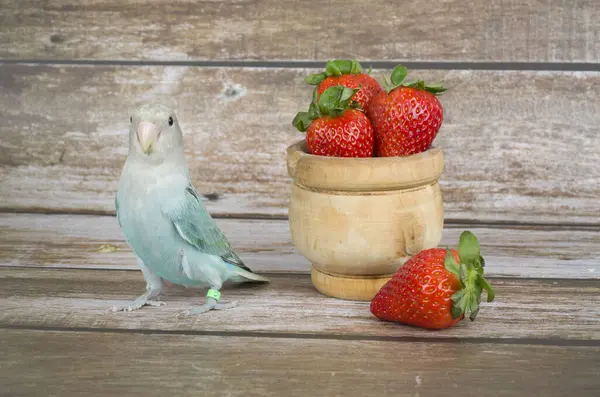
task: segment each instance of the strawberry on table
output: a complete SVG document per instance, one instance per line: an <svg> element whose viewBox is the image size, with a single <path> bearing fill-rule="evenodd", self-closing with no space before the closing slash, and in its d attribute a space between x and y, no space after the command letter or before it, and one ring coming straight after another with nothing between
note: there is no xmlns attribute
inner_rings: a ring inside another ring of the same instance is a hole
<svg viewBox="0 0 600 397"><path fill-rule="evenodd" d="M441 329L451 327L463 319L466 313L473 322L479 311L482 290L486 290L488 303L496 297L492 287L483 276L485 262L480 254L480 246L475 234L465 230L460 236L458 250L438 248L424 250L410 258L378 292L371 302L370 312L380 320L396 322L429 329Z"/></svg>
<svg viewBox="0 0 600 397"><path fill-rule="evenodd" d="M304 79L305 83L317 86L317 97L321 95L326 89L337 85L341 85L353 89L359 89L353 98L358 104L359 109L366 111L373 97L383 91L381 86L378 81L367 73L363 73L363 69L357 59L351 60L339 60L327 61L325 69L323 72L310 75Z"/></svg>
<svg viewBox="0 0 600 397"><path fill-rule="evenodd" d="M397 156L405 156L425 151L430 147L443 122L443 108L436 95L447 90L442 83L432 84L425 84L423 80L404 82L407 74L407 67L399 65L393 70L390 79L392 84L385 83L386 89L375 96L368 107L367 114L372 122L375 136L375 154L380 157Z"/></svg>
<svg viewBox="0 0 600 397"><path fill-rule="evenodd" d="M344 157L373 157L373 131L371 123L365 114L352 106L351 101L356 91L342 86L329 87L316 101L316 93L313 91L313 100L310 105L308 112L299 112L291 123L298 129L306 134L306 141L309 152L316 155Z"/></svg>

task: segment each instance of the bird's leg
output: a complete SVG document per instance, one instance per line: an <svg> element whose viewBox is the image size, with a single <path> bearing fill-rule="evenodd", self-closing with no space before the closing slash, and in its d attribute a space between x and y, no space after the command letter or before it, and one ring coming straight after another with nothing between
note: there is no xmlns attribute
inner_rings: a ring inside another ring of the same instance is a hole
<svg viewBox="0 0 600 397"><path fill-rule="evenodd" d="M207 293L206 297L207 297L205 304L201 306L192 308L182 312L177 315L192 315L201 314L207 312L211 310L223 310L232 308L236 306L236 302L226 303L217 303L220 299L221 295L218 288L210 288Z"/></svg>
<svg viewBox="0 0 600 397"><path fill-rule="evenodd" d="M131 311L139 309L145 306L162 306L166 304L161 301L154 300L161 292L163 287L163 283L162 279L145 266L142 261L138 257L138 264L142 271L146 282L146 292L137 298L128 305L119 307L115 306L109 310L114 312L121 311Z"/></svg>

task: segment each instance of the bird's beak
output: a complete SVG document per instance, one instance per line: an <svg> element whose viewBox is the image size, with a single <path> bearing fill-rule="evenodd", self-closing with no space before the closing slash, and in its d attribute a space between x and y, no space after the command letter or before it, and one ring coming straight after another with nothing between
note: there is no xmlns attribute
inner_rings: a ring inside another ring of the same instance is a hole
<svg viewBox="0 0 600 397"><path fill-rule="evenodd" d="M138 124L137 131L137 137L142 149L145 154L149 154L160 133L160 129L153 123L143 121Z"/></svg>

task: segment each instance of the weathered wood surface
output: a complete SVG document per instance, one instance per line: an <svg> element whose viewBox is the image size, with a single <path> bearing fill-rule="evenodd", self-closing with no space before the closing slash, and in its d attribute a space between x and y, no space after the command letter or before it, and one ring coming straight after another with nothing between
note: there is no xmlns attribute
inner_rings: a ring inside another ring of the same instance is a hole
<svg viewBox="0 0 600 397"><path fill-rule="evenodd" d="M294 114L305 107L310 97L310 88L300 81L311 69L293 69L97 66L0 65L0 114L4 122L0 125L0 209L114 212L114 192L126 154L127 109L144 100L159 100L176 107L181 120L193 179L199 190L213 199L206 204L213 214L286 214L290 180L285 167L285 147L304 136L290 126ZM600 150L600 73L459 71L420 70L412 76L425 76L431 80L444 79L450 91L441 97L445 109L445 122L434 144L444 149L445 169L440 181L443 190L446 219L472 219L490 221L598 223L600 184L600 170L597 166Z"/></svg>
<svg viewBox="0 0 600 397"><path fill-rule="evenodd" d="M0 266L32 266L111 269L137 269L134 255L124 238L116 218L111 216L21 214L0 214ZM308 272L311 265L297 253L292 245L287 221L277 220L258 220L216 219L217 223L226 235L242 259L255 271Z"/></svg>
<svg viewBox="0 0 600 397"><path fill-rule="evenodd" d="M404 1L401 7L393 2L378 0L366 3L358 0L340 2L263 0L210 1L164 0L151 2L107 0L86 1L60 0L49 2L1 0L0 5L0 58L20 59L231 60L322 60L330 58L405 59L420 61L491 61L600 62L600 8L595 0L564 1L560 0L529 0L521 3L508 0L470 2L466 9L460 0L435 0L426 4L418 0Z"/></svg>
<svg viewBox="0 0 600 397"><path fill-rule="evenodd" d="M138 269L133 254L125 241L115 218L110 216L23 214L0 214L0 266L26 266L54 268L115 269ZM600 229L584 229L503 226L499 227L447 224L444 229L440 246L456 246L460 233L466 229L473 231L479 238L486 261L486 273L492 276L551 278L600 278ZM308 261L296 251L291 241L288 220L215 219L218 225L228 237L239 256L254 270L260 272L308 272L310 267Z"/></svg>
<svg viewBox="0 0 600 397"><path fill-rule="evenodd" d="M161 298L168 305L158 308L144 308L138 311L113 313L106 311L115 305L124 305L144 291L144 282L141 273L109 270L79 270L0 268L0 327L27 327L85 329L137 329L145 332L160 331L186 331L222 334L267 334L272 333L354 337L369 339L376 337L397 338L458 338L462 340L499 339L571 340L600 341L600 280L551 280L491 279L496 291L496 300L490 303L484 302L475 322L465 321L440 333L379 321L369 312L369 302L348 301L325 297L313 288L308 275L271 275L271 283L264 285L229 286L223 289L223 301L238 301L238 307L229 310L212 312L207 316L177 317L178 312L201 304L204 300L204 289L189 289L169 284Z"/></svg>
<svg viewBox="0 0 600 397"><path fill-rule="evenodd" d="M0 396L64 396L71 395L102 396L121 394L129 396L290 396L394 396L398 395L447 397L460 395L495 396L595 396L600 389L600 347L513 345L498 344L400 343L379 341L326 340L204 336L200 335L166 335L81 332L47 332L31 330L0 330L0 352L3 358L0 363Z"/></svg>

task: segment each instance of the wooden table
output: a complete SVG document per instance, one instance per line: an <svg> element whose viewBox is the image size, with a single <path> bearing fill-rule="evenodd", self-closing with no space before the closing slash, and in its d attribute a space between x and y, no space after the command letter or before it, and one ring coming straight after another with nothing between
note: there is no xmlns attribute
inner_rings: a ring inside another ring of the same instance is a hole
<svg viewBox="0 0 600 397"><path fill-rule="evenodd" d="M287 221L217 219L247 262L273 278L269 285L230 286L224 290L224 299L238 301L238 308L179 319L177 313L203 300L203 292L169 285L163 297L168 306L125 313L106 312L112 305L125 303L142 292L145 284L113 216L22 214L1 214L2 237L0 248L0 349L3 359L0 368L0 378L5 396L70 395L102 396L123 393L130 395L221 395L300 396L313 395L484 395L595 396L600 389L600 280L582 275L598 272L598 230L583 227L560 231L544 228L472 228L480 237L498 299L484 304L476 323L465 321L446 331L428 331L379 321L369 313L368 303L338 300L321 296L311 285L306 261L293 251L286 233ZM447 227L442 244L454 242L462 227Z"/></svg>
<svg viewBox="0 0 600 397"><path fill-rule="evenodd" d="M0 396L312 396L600 396L600 127L600 8L596 0L473 1L466 6L461 0L358 1L335 2L262 0L210 1L166 0L0 1ZM324 68L324 60L357 57L379 80L400 62L409 66L409 78L443 79L449 90L441 96L445 121L434 143L444 150L445 169L440 180L444 199L445 221L442 245L455 245L462 230L471 229L479 238L497 300L484 305L475 323L464 321L449 330L434 332L379 321L369 313L368 303L331 299L318 294L310 284L307 261L291 246L287 218L290 179L285 169L285 148L303 136L290 125L295 113L306 108L312 91L301 79ZM106 310L138 296L145 284L114 217L114 195L127 149L128 109L150 99L175 107L182 125L191 175L208 208L249 267L272 278L272 284L225 288L223 299L239 301L236 309L177 319L177 312L203 302L204 291L168 286L164 298L168 306L114 314Z"/></svg>

